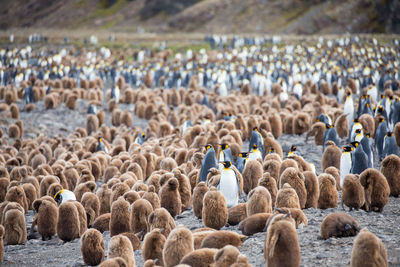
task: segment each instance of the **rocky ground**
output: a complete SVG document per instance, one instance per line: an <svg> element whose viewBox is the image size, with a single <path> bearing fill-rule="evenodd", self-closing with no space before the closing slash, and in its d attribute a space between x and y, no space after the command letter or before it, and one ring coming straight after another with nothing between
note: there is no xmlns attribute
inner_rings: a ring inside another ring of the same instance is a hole
<svg viewBox="0 0 400 267"><path fill-rule="evenodd" d="M301 250L302 266L346 266L350 264L350 260L354 237L323 240L319 239L319 230L322 220L329 214L336 211L342 211L340 205L335 209L322 210L318 209L308 209L304 210L309 222L307 226L297 230ZM56 237L49 241L43 241L37 236L32 236L35 238L29 240L23 245L5 246L5 255L1 266L84 266L80 250L80 239L65 243ZM61 134L65 136L79 127L85 127L87 105L86 101L79 100L77 110L72 111L62 105L52 110L45 111L42 101L36 104L36 109L32 113L21 112L20 116L25 126L25 138L33 138L41 134L51 136ZM347 212L358 221L361 227L366 227L383 241L388 253L389 266L400 266L400 199L391 197L389 203L382 213L368 213L364 211L353 211ZM315 146L311 137L307 143L304 136L283 135L278 140L286 152L291 144L296 144L299 152L306 160L315 164L317 173L321 172L320 162L322 155L322 148ZM248 238L240 248L241 253L245 254L253 266L265 266L265 261L263 255L263 246L265 238L265 233L259 233ZM184 225L192 230L204 226L201 221L194 216L192 210L188 210L176 217L176 223ZM0 127L5 133L7 128L13 121L0 113ZM136 266L143 266L141 251L135 251ZM134 117L134 127L145 127L146 121ZM30 210L26 218L29 233L34 214ZM222 230L231 230L239 233L238 226L226 226ZM105 232L103 236L107 247L110 237L109 232ZM106 124L110 125L111 117L110 113L106 111ZM120 105L120 109L129 109L134 110L132 106Z"/></svg>

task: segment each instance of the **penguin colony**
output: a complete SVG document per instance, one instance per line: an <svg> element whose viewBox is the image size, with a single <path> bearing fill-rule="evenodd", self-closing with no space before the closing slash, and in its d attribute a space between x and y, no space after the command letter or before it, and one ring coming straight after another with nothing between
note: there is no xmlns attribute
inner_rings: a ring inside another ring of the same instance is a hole
<svg viewBox="0 0 400 267"><path fill-rule="evenodd" d="M97 53L62 49L44 58L40 52L29 47L0 50L0 114L14 122L8 128L0 127L0 261L6 256L3 245L27 245L27 238L42 238L43 242L55 237L66 242L80 238L82 258L86 265L115 266L135 266L134 250L140 250L146 266L251 266L238 249L250 236L265 231L264 256L266 266L300 266L301 254L296 228L307 227L308 219L302 209L338 208L340 190L343 210L361 209L367 212L382 212L392 196L398 197L400 190L400 160L399 156L400 132L400 96L399 47L380 45L374 38L361 41L358 37L321 41L315 46L300 45L268 48L253 46L230 51L216 50L174 55L168 50L146 55L144 51L135 52L134 62L126 60L119 50L114 53L103 47ZM347 256L353 266L364 266L365 258L377 266L387 266L388 260L385 247L381 240L347 213L336 212L328 215L321 225L320 238L355 236L353 251ZM56 109L63 105L72 110L81 102L87 103L87 122L65 136L26 138L21 114L33 111L41 100L46 109ZM305 160L294 143L288 151L278 140L282 134L304 136L304 141L312 137L323 153L320 165L323 171L317 175L314 165ZM204 228L191 230L175 221L181 214L193 211L193 218L200 218ZM133 125L136 117L148 120L144 129ZM243 235L223 229L227 224L236 225ZM26 214L35 213L32 225L27 225ZM108 231L112 239L105 245L103 237ZM111 125L107 125L106 118L111 118ZM109 101L103 111L103 101ZM380 171L376 161L382 162ZM359 59L368 58L368 63Z"/></svg>

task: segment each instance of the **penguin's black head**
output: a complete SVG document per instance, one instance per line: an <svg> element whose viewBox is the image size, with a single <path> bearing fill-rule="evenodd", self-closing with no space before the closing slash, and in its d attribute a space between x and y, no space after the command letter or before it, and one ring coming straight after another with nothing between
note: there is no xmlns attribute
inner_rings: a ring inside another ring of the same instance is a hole
<svg viewBox="0 0 400 267"><path fill-rule="evenodd" d="M257 144L253 144L252 147L253 149L257 149Z"/></svg>
<svg viewBox="0 0 400 267"><path fill-rule="evenodd" d="M384 110L383 106L379 106L378 109L379 114L380 113L384 111Z"/></svg>
<svg viewBox="0 0 400 267"><path fill-rule="evenodd" d="M392 100L393 100L393 96L389 96L389 99Z"/></svg>
<svg viewBox="0 0 400 267"><path fill-rule="evenodd" d="M348 97L351 96L351 92L347 92L347 94L346 94Z"/></svg>
<svg viewBox="0 0 400 267"><path fill-rule="evenodd" d="M355 123L359 122L359 120L360 119L356 118L354 119L353 120L354 124Z"/></svg>
<svg viewBox="0 0 400 267"><path fill-rule="evenodd" d="M145 138L145 133L143 131L141 134L142 138Z"/></svg>
<svg viewBox="0 0 400 267"><path fill-rule="evenodd" d="M355 148L357 148L359 146L359 142L357 141L353 141L355 142L351 142L351 145Z"/></svg>
<svg viewBox="0 0 400 267"><path fill-rule="evenodd" d="M222 162L221 162L225 168L230 168L232 164L231 163L230 161L224 161Z"/></svg>
<svg viewBox="0 0 400 267"><path fill-rule="evenodd" d="M325 124L327 130L328 129L333 128L333 126L328 123Z"/></svg>
<svg viewBox="0 0 400 267"><path fill-rule="evenodd" d="M59 205L62 201L62 197L63 189L59 191L55 194L54 199L57 203Z"/></svg>
<svg viewBox="0 0 400 267"><path fill-rule="evenodd" d="M291 152L292 150L292 152L296 151L297 148L296 145L292 145L290 149Z"/></svg>
<svg viewBox="0 0 400 267"><path fill-rule="evenodd" d="M275 149L271 147L270 149L269 147L269 153L274 153L275 151Z"/></svg>
<svg viewBox="0 0 400 267"><path fill-rule="evenodd" d="M355 133L357 134L361 133L361 129L356 129Z"/></svg>
<svg viewBox="0 0 400 267"><path fill-rule="evenodd" d="M220 146L222 150L224 150L230 147L229 146L228 144L219 144L219 146Z"/></svg>
<svg viewBox="0 0 400 267"><path fill-rule="evenodd" d="M365 136L368 138L370 138L370 133L366 133Z"/></svg>
<svg viewBox="0 0 400 267"><path fill-rule="evenodd" d="M102 136L101 138L100 136L97 138L98 142L103 142Z"/></svg>
<svg viewBox="0 0 400 267"><path fill-rule="evenodd" d="M210 145L212 144L208 144L204 146L206 148L206 152L207 151L214 146Z"/></svg>
<svg viewBox="0 0 400 267"><path fill-rule="evenodd" d="M351 146L345 146L341 148L346 152L350 152L353 151L353 147Z"/></svg>
<svg viewBox="0 0 400 267"><path fill-rule="evenodd" d="M258 133L258 127L254 127L253 130L253 131L257 131Z"/></svg>
<svg viewBox="0 0 400 267"><path fill-rule="evenodd" d="M387 131L386 136L390 137L394 134L392 132L388 132Z"/></svg>
<svg viewBox="0 0 400 267"><path fill-rule="evenodd" d="M242 158L247 158L249 153L247 152L241 152L241 154L240 152L238 156Z"/></svg>
<svg viewBox="0 0 400 267"><path fill-rule="evenodd" d="M384 99L385 97L385 95L381 95L381 99Z"/></svg>
<svg viewBox="0 0 400 267"><path fill-rule="evenodd" d="M379 120L379 122L384 122L386 120L382 117L380 117Z"/></svg>

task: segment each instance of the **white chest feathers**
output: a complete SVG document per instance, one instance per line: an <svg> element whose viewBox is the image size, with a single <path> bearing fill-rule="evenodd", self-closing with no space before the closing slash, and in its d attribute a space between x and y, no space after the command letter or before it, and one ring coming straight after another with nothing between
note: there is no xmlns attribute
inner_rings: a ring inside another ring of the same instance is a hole
<svg viewBox="0 0 400 267"><path fill-rule="evenodd" d="M224 168L223 170L222 168L220 182L218 186L218 190L223 194L226 200L227 206L229 208L234 206L238 204L239 196L239 186L237 178L235 173L232 169L228 168Z"/></svg>

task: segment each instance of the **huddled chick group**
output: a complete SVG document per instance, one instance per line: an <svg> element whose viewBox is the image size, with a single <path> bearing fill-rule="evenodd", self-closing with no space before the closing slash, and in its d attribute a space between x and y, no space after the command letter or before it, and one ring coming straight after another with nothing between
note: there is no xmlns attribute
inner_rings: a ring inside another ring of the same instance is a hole
<svg viewBox="0 0 400 267"><path fill-rule="evenodd" d="M343 39L310 46L301 45L272 48L273 55L267 55L265 48L253 46L230 51L225 50L192 52L170 58L170 50L151 56L139 50L134 65L103 48L98 53L83 51L77 54L64 49L52 56L44 56L29 48L0 51L2 65L0 94L2 114L16 120L4 133L0 128L0 236L7 245L23 244L27 239L26 213L32 209L36 213L28 236L34 236L36 231L45 240L56 236L66 242L80 238L83 261L89 265L112 266L135 266L134 250L141 250L146 266L251 266L238 249L249 236L259 232L267 232L263 250L267 266L300 266L301 258L296 228L307 225L308 219L301 209L314 208L338 208L339 191L342 191L342 207L382 212L390 197L400 194L400 159L397 153L400 140L399 77L396 48L380 45L373 41ZM19 113L33 111L36 101L43 101L46 109L55 108L62 103L73 110L82 99L87 100L88 108L86 123L66 136L24 138L24 125ZM321 224L320 236L324 239L357 235L351 257L351 266L362 266L366 262L376 262L376 266L387 266L386 250L379 239L346 213L336 212L327 216ZM293 145L286 157L279 141L281 134L314 136L315 145L323 146L322 173L317 175L315 166L304 159ZM175 219L185 210L193 211L194 216L202 220L204 227L192 231L183 225L176 225ZM133 125L134 116L148 120L147 126L142 129ZM242 234L221 229L228 224L237 225ZM106 252L103 234L109 230L111 238ZM371 59L368 63L360 61L361 54ZM381 171L377 170L376 159L382 160ZM105 123L105 116L111 116L111 126ZM106 91L103 84L112 82L112 87ZM4 250L0 241L0 259ZM109 102L103 111L103 101Z"/></svg>

